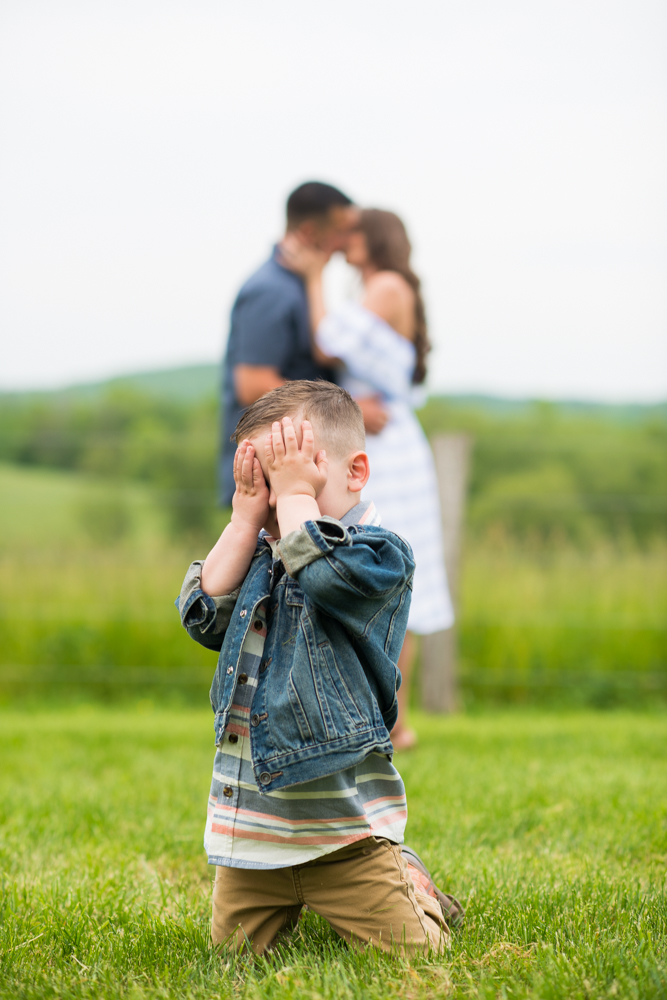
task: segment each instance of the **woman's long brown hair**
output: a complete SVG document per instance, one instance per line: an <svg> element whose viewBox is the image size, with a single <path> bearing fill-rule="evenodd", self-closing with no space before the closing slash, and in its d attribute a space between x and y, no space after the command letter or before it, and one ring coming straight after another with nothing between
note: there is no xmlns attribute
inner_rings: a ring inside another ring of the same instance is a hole
<svg viewBox="0 0 667 1000"><path fill-rule="evenodd" d="M404 224L398 216L389 211L374 209L365 209L360 214L359 230L365 234L370 261L380 270L394 271L403 277L415 292L415 330L414 343L417 357L412 382L420 385L426 377L426 356L431 348L428 337L427 324L420 280L412 269L410 263L411 247Z"/></svg>

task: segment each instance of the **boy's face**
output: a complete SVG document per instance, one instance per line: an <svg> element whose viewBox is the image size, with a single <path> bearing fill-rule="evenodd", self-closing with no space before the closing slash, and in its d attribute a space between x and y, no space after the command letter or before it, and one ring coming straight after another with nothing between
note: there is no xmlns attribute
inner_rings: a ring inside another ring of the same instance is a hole
<svg viewBox="0 0 667 1000"><path fill-rule="evenodd" d="M351 494L348 488L349 472L349 457L339 458L328 455L328 475L326 485L317 497L317 501L321 514L341 518L360 498L359 494ZM269 489L269 514L264 527L269 534L276 538L281 536L276 514L277 497L271 485L266 454L266 439L271 430L271 424L267 424L249 439L254 448ZM294 424L298 445L301 449L303 436L300 418L294 417ZM316 426L313 425L315 455L324 447Z"/></svg>

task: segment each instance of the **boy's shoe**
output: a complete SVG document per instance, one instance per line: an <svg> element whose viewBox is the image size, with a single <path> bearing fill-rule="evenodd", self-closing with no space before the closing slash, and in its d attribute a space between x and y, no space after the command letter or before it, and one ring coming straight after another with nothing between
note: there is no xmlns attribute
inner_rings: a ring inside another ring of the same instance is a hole
<svg viewBox="0 0 667 1000"><path fill-rule="evenodd" d="M451 895L442 892L435 884L427 868L419 856L412 848L402 845L401 850L408 865L411 878L421 888L424 893L437 899L440 904L445 921L452 928L460 927L465 917L465 910L457 899Z"/></svg>

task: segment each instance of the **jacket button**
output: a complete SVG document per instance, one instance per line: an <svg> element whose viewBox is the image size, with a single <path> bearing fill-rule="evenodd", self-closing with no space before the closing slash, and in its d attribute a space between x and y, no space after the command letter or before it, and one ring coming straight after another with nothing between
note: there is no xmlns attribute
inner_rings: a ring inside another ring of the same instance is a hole
<svg viewBox="0 0 667 1000"><path fill-rule="evenodd" d="M233 744L237 743L239 738L237 733L231 733L228 738L229 742Z"/></svg>
<svg viewBox="0 0 667 1000"><path fill-rule="evenodd" d="M238 684L240 685L244 685L248 682L248 677L246 673L243 673L239 675L238 680Z"/></svg>
<svg viewBox="0 0 667 1000"><path fill-rule="evenodd" d="M240 617L243 618L247 615L247 610L243 609L240 613Z"/></svg>
<svg viewBox="0 0 667 1000"><path fill-rule="evenodd" d="M259 725L260 719L258 714L254 714L251 719L251 724L253 727L257 727Z"/></svg>
<svg viewBox="0 0 667 1000"><path fill-rule="evenodd" d="M227 675L231 675L233 672L233 667L231 666L229 666L226 671Z"/></svg>
<svg viewBox="0 0 667 1000"><path fill-rule="evenodd" d="M232 787L227 785L223 789L223 795L226 797L232 797L233 793L233 791ZM269 778L270 780L270 775Z"/></svg>
<svg viewBox="0 0 667 1000"><path fill-rule="evenodd" d="M270 773L266 772L262 772L259 777L260 783L263 785L267 785L271 783L271 777Z"/></svg>

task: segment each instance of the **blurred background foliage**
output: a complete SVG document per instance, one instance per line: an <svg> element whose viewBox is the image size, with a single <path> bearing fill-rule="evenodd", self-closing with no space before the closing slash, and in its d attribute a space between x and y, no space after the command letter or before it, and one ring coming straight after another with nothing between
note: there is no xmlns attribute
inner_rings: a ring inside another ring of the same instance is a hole
<svg viewBox="0 0 667 1000"><path fill-rule="evenodd" d="M0 395L0 695L6 699L41 695L123 697L129 692L153 698L200 699L213 671L214 658L185 637L172 604L189 560L204 555L230 515L216 501L216 462L219 434L215 365L138 376L62 392ZM462 430L473 439L460 617L462 691L467 705L493 700L607 705L663 701L667 690L667 406L611 406L503 401L480 397L432 397L419 415L428 434Z"/></svg>

